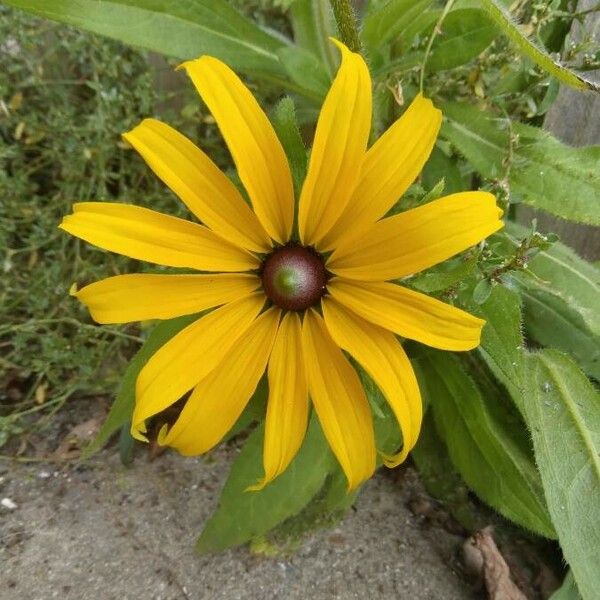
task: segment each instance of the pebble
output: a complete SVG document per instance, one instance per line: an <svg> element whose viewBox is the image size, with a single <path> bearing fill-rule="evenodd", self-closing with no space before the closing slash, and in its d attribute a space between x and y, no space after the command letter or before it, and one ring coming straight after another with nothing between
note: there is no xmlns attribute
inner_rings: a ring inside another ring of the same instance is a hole
<svg viewBox="0 0 600 600"><path fill-rule="evenodd" d="M7 497L5 497L0 501L0 505L5 508L9 510L14 510L18 508L18 505L11 499Z"/></svg>

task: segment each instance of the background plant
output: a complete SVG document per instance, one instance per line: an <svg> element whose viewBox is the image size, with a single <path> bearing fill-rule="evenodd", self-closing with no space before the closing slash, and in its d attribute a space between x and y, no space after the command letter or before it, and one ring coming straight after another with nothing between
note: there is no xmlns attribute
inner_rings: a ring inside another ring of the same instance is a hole
<svg viewBox="0 0 600 600"><path fill-rule="evenodd" d="M541 537L558 538L579 592L567 580L562 597L593 599L600 586L600 439L600 402L595 385L600 369L599 270L551 236L515 222L517 204L523 203L575 222L600 225L600 147L570 148L539 128L558 91L558 81L581 89L595 89L586 73L600 67L598 47L588 35L573 44L567 36L572 22L587 15L570 0L531 1L460 0L443 4L434 0L373 0L360 7L360 42L374 76L376 134L391 124L424 82L424 90L446 114L441 136L422 176L394 211L421 204L449 192L479 187L493 191L507 211L508 227L489 242L405 283L481 314L488 321L481 347L465 356L441 354L413 344L409 348L428 408L424 431L413 458L433 493L460 480L501 515ZM2 91L5 116L1 122L9 214L5 266L9 283L9 313L1 342L9 351L4 377L26 377L25 395L5 410L4 431L18 428L25 410L43 410L75 391L89 393L99 389L97 373L116 374L121 367L113 355L129 355L140 331L93 327L65 296L69 286L126 269L128 265L59 237L52 227L74 198L125 198L174 209L175 203L118 144L117 134L152 112L156 99L146 78L142 54L98 41L98 60L114 78L94 81L91 54L77 67L83 72L70 100L62 87L58 93L14 57L15 74ZM165 0L97 1L11 0L6 3L182 60L210 52L254 80L267 103L287 94L271 111L297 178L301 178L307 154L299 132L309 133L336 66L328 35L341 35L328 3L318 0L278 1L235 7L221 0L170 3ZM342 513L352 503L316 422L311 422L306 442L288 471L260 493L243 494L245 487L259 476L261 425L250 434L231 471L218 508L199 539L199 550L212 551L253 540L303 519L309 525ZM183 320L160 323L126 371L120 393L92 452L129 421L136 373L152 351L182 327ZM203 122L204 112L185 100L179 113L163 116L198 139L226 166L227 158L210 123ZM401 441L377 389L363 373L374 411L379 447L397 447ZM260 418L265 389L262 385L235 431ZM122 28L122 23L150 16L152 28ZM33 116L21 108L36 100L51 114ZM32 96L19 95L23 74L34 78ZM45 382L54 399L35 403L36 393ZM70 126L48 128L55 110ZM131 53L129 63L109 59L116 52ZM30 353L42 337L51 348ZM76 43L82 34L56 30ZM27 295L39 282L45 293ZM54 134L36 140L36 130Z"/></svg>

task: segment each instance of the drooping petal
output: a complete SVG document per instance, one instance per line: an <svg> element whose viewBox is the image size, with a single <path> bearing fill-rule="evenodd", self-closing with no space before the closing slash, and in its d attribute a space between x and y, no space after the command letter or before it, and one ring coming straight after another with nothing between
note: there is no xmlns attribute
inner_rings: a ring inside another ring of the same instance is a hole
<svg viewBox="0 0 600 600"><path fill-rule="evenodd" d="M191 314L230 302L248 295L260 287L260 280L257 276L248 274L206 274L194 275L154 274L127 274L107 278L86 286L73 294L86 305L95 321L99 323L123 323L155 319L168 319L183 315Z"/></svg>
<svg viewBox="0 0 600 600"><path fill-rule="evenodd" d="M361 282L334 278L328 284L328 291L332 297L364 319L404 337L418 341L429 346L445 350L460 351L470 350L478 346L484 321L462 310L415 291L388 282Z"/></svg>
<svg viewBox="0 0 600 600"><path fill-rule="evenodd" d="M73 205L73 214L65 217L59 227L73 235L106 250L136 259L167 266L189 268L206 271L242 271L257 268L260 264L259 259L247 251L228 242L207 228L203 226L137 206L117 203L97 202L83 202Z"/></svg>
<svg viewBox="0 0 600 600"><path fill-rule="evenodd" d="M265 433L263 454L264 478L249 489L260 490L284 471L297 453L305 436L309 414L308 393L301 338L301 323L298 314L294 312L288 312L284 317L278 331L269 362L268 372L269 390L265 428Z"/></svg>
<svg viewBox="0 0 600 600"><path fill-rule="evenodd" d="M372 102L371 97L371 82L368 69L361 55L349 51L343 44L336 42L342 53L341 66L324 102L319 116L307 174L300 197L298 222L300 237L304 244L318 246L346 206L357 184L364 159L371 123Z"/></svg>
<svg viewBox="0 0 600 600"><path fill-rule="evenodd" d="M363 388L357 374L327 331L321 317L312 309L305 314L302 333L302 341L310 395L327 441L345 473L350 491L354 489L373 474L376 462L376 455L371 411Z"/></svg>
<svg viewBox="0 0 600 600"><path fill-rule="evenodd" d="M375 223L360 236L343 243L332 254L327 264L328 269L339 276L366 281L380 281L398 278L413 274L444 261L478 243L504 225L500 218L502 213L496 205L495 196L486 192L465 192L451 195Z"/></svg>
<svg viewBox="0 0 600 600"><path fill-rule="evenodd" d="M176 422L169 430L165 427L160 431L159 444L175 447L182 455L195 455L204 453L214 447L233 426L246 406L265 370L278 327L281 309L271 308L256 319L239 339L216 368L198 383Z"/></svg>
<svg viewBox="0 0 600 600"><path fill-rule="evenodd" d="M187 138L166 124L154 119L145 119L142 123L123 136L140 154L159 178L180 198L198 219L224 238L234 244L255 252L265 252L270 249L271 243L268 235L249 206L244 200L234 185L206 154Z"/></svg>
<svg viewBox="0 0 600 600"><path fill-rule="evenodd" d="M433 103L419 94L406 111L374 144L367 152L358 184L345 210L322 242L323 250L332 249L347 239L354 238L387 213L419 175L430 155L442 123L442 112L434 107Z"/></svg>
<svg viewBox="0 0 600 600"><path fill-rule="evenodd" d="M293 223L294 201L292 178L285 153L270 122L247 87L229 67L217 59L209 56L203 56L198 59L186 62L182 66L187 72L215 119L233 157L239 176L247 191L258 219L271 237L278 242L283 243L289 240Z"/></svg>
<svg viewBox="0 0 600 600"><path fill-rule="evenodd" d="M392 333L365 320L348 310L331 298L323 298L322 305L325 323L334 341L360 364L379 387L392 409L401 429L403 440L403 448L399 454L384 456L384 461L387 466L394 467L404 461L408 453L416 443L422 422L422 405L418 383L409 360L400 343Z"/></svg>
<svg viewBox="0 0 600 600"><path fill-rule="evenodd" d="M145 420L168 407L179 399L218 366L257 316L264 304L264 295L257 292L219 308L191 324L172 338L153 355L139 373L136 384L136 402L132 420L132 435L138 439L144 440Z"/></svg>

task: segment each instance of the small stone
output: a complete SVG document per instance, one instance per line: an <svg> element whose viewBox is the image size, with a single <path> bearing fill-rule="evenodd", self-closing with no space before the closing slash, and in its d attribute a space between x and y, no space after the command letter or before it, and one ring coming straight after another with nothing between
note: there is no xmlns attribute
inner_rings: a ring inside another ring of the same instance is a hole
<svg viewBox="0 0 600 600"><path fill-rule="evenodd" d="M11 499L7 497L5 497L0 501L0 505L8 510L14 510L18 508L18 505Z"/></svg>

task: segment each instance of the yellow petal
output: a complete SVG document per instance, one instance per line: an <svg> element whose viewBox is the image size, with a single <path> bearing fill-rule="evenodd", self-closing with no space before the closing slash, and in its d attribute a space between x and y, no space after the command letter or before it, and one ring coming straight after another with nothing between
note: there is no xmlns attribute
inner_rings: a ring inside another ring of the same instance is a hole
<svg viewBox="0 0 600 600"><path fill-rule="evenodd" d="M132 420L132 435L140 440L145 438L139 433L145 431L144 421L163 410L178 400L216 367L217 367L255 319L264 304L264 294L257 292L219 308L191 324L172 338L153 355L139 373L136 384L136 403Z"/></svg>
<svg viewBox="0 0 600 600"><path fill-rule="evenodd" d="M313 309L305 314L302 333L302 341L310 395L327 441L340 464L347 478L349 490L354 489L371 476L375 469L376 455L371 411L364 391L357 374L327 331L322 319Z"/></svg>
<svg viewBox="0 0 600 600"><path fill-rule="evenodd" d="M376 142L367 152L358 184L345 210L330 232L322 242L323 249L332 249L345 240L356 237L368 227L387 213L419 175L430 155L442 123L442 112L434 107L433 103L419 94L406 111Z"/></svg>
<svg viewBox="0 0 600 600"><path fill-rule="evenodd" d="M137 206L117 203L93 202L84 202L73 205L74 213L65 217L59 227L73 235L106 250L136 259L167 266L190 268L206 271L242 271L257 268L260 264L258 258L241 248L235 246L203 226Z"/></svg>
<svg viewBox="0 0 600 600"><path fill-rule="evenodd" d="M145 119L141 124L123 136L140 154L159 178L179 197L199 220L227 240L251 251L266 252L272 247L269 237L253 212L233 184L210 159L207 155L187 138L169 126L155 119Z"/></svg>
<svg viewBox="0 0 600 600"><path fill-rule="evenodd" d="M328 283L328 291L333 298L363 318L401 336L418 341L429 346L446 350L461 351L470 350L478 346L484 321L464 311L418 292L388 282L362 282L339 279L335 278Z"/></svg>
<svg viewBox="0 0 600 600"><path fill-rule="evenodd" d="M212 274L192 275L128 274L111 277L91 284L74 293L77 298L86 305L95 321L99 323L122 323L155 319L168 319L179 316L191 314L230 302L247 295L260 287L260 279L254 275L244 274Z"/></svg>
<svg viewBox="0 0 600 600"><path fill-rule="evenodd" d="M258 491L283 472L295 456L301 445L306 431L309 411L308 392L301 341L301 325L299 315L294 312L288 312L283 319L278 331L269 362L268 372L269 390L265 428L264 448L263 452L264 478L249 489Z"/></svg>
<svg viewBox="0 0 600 600"><path fill-rule="evenodd" d="M280 309L271 308L257 318L254 322L239 339L216 368L198 383L176 422L170 430L163 428L159 436L159 444L175 447L182 455L195 455L205 453L217 444L236 422L253 394L266 366L277 331L280 315Z"/></svg>
<svg viewBox="0 0 600 600"><path fill-rule="evenodd" d="M268 119L246 86L228 66L213 57L203 56L198 59L186 62L182 66L191 78L199 93L213 115L230 150L240 178L248 193L257 216L264 228L272 238L281 243L287 242L290 236L293 222L294 199L292 178L285 153Z"/></svg>
<svg viewBox="0 0 600 600"><path fill-rule="evenodd" d="M395 467L405 460L408 453L415 445L420 430L422 418L422 404L418 384L410 362L398 340L392 333L362 319L331 298L323 298L322 305L325 323L329 332L336 344L349 353L364 368L380 389L392 409L401 429L403 440L403 447L400 453L392 456L384 456L385 465Z"/></svg>
<svg viewBox="0 0 600 600"><path fill-rule="evenodd" d="M368 281L380 281L404 277L440 263L478 243L503 226L494 196L486 192L465 192L451 195L375 223L360 236L343 243L335 250L327 264L327 268L334 273L347 278Z"/></svg>
<svg viewBox="0 0 600 600"><path fill-rule="evenodd" d="M341 66L324 102L319 116L306 179L302 189L299 206L299 232L302 243L318 246L346 206L357 184L364 159L371 123L371 81L367 66L359 54L350 52L343 44L336 42L342 53Z"/></svg>

